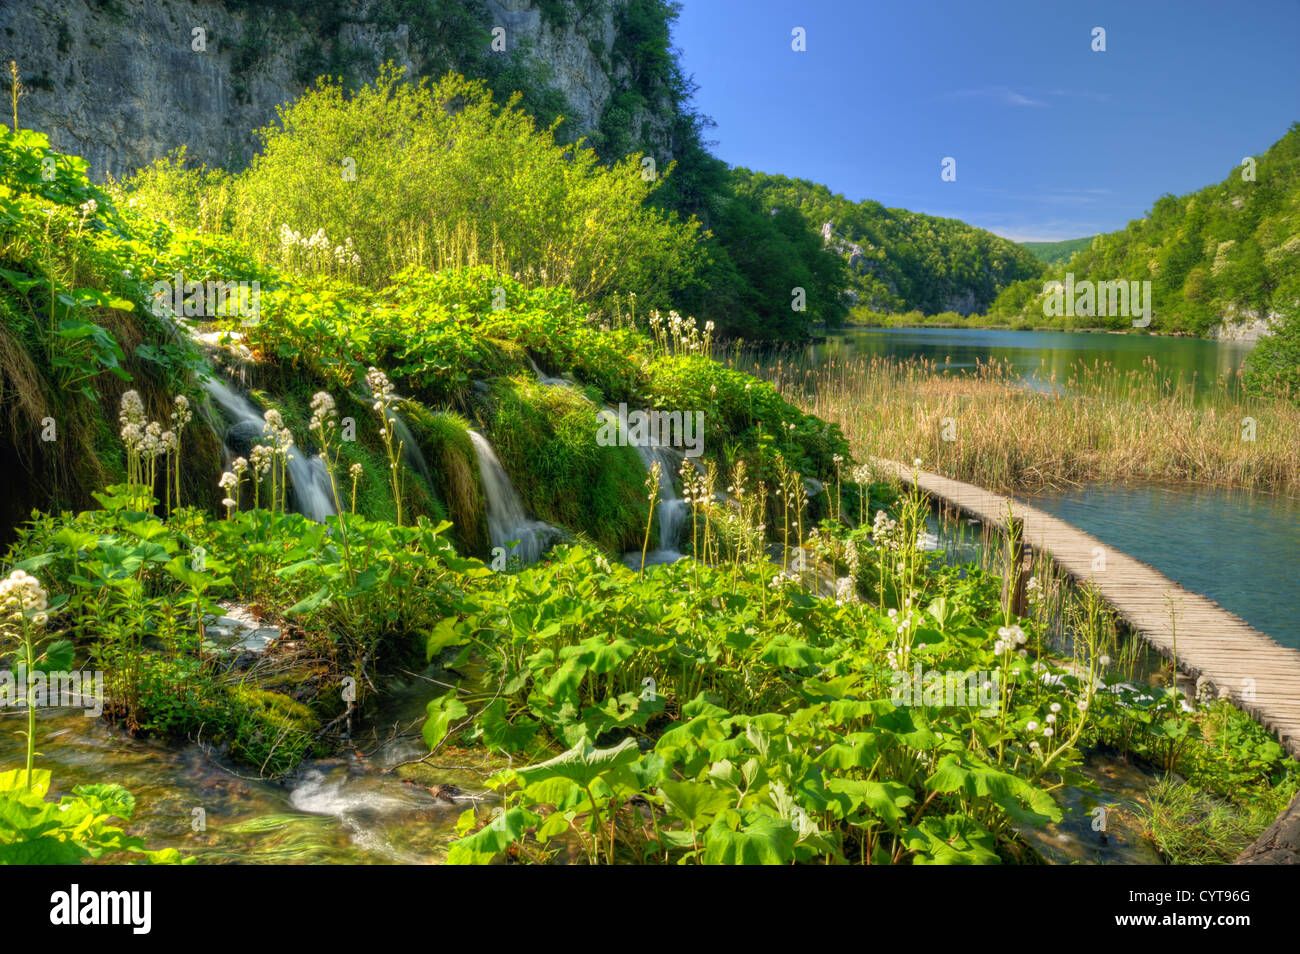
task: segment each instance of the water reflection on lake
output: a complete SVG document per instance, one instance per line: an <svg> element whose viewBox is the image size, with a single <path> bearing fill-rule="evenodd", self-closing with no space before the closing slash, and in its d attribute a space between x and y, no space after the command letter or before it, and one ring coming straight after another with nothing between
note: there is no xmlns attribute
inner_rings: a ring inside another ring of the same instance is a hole
<svg viewBox="0 0 1300 954"><path fill-rule="evenodd" d="M931 328L895 329L862 328L830 332L824 343L806 345L806 357L813 366L830 361L882 358L901 360L920 358L959 373L993 360L1006 364L1032 388L1049 390L1053 374L1058 385L1063 385L1078 362L1109 364L1121 372L1140 371L1147 359L1154 359L1161 373L1173 381L1193 382L1199 391L1211 387L1222 377L1235 377L1253 346L1249 343L1212 341L1203 339L1114 333L1083 333L994 329L953 329Z"/></svg>

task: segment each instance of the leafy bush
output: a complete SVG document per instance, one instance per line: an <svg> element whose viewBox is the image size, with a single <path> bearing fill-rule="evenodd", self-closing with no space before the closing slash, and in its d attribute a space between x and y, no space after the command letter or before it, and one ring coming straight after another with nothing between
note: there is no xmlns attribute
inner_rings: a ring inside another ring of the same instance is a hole
<svg viewBox="0 0 1300 954"><path fill-rule="evenodd" d="M726 447L743 448L747 456L757 450L764 460L775 451L804 476L833 479L836 472L835 455L851 460L848 445L837 427L803 413L779 395L770 383L726 367L701 355L660 356L648 367L649 381L647 388L653 406L666 410L703 411L706 430L705 452L716 456L724 466L731 462L724 451ZM775 480L769 480L768 487L776 487Z"/></svg>
<svg viewBox="0 0 1300 954"><path fill-rule="evenodd" d="M110 823L114 817L128 822L134 812L135 798L116 783L79 785L70 793L52 802L45 797L51 786L50 771L38 769L29 788L20 769L0 773L0 865L59 865L78 864L87 859L102 859L122 863L140 860L150 864L183 864L180 854L174 848L150 852L141 838L126 835L122 829Z"/></svg>
<svg viewBox="0 0 1300 954"><path fill-rule="evenodd" d="M495 105L485 85L450 74L434 85L404 83L401 71L386 67L373 83L349 95L338 85L322 82L280 113L279 124L262 130L264 149L237 181L233 231L266 260L292 265L298 245L282 241L281 225L310 236L322 228L330 244L319 268L332 274L355 275L364 283L378 288L408 265L474 264L490 258L508 272L527 273L543 281L568 285L582 300L601 301L616 291L634 291L650 300L693 266L695 224L675 222L644 205L655 184L642 179L636 155L605 168L590 149L560 145L514 103ZM350 238L357 257L331 255Z"/></svg>
<svg viewBox="0 0 1300 954"><path fill-rule="evenodd" d="M434 750L457 739L518 757L490 781L505 801L490 817L466 811L449 862L546 861L577 849L592 863L994 863L1012 855L1013 823L1040 824L1061 816L1048 790L1078 759L1071 745L1086 722L1087 679L1051 667L1060 683L1046 689L1037 671L990 632L1007 621L998 605L997 581L930 571L926 557L909 547L880 559L892 592L911 592L918 600L886 612L846 592L841 600L814 600L762 557L752 562L658 566L643 577L577 547L557 550L552 561L467 593L461 618L444 620L429 638L429 651L457 665L471 657L486 660L488 672L429 703L424 739ZM910 672L909 651L928 668L1000 671L1002 711L990 717L969 706L904 704L891 695L895 665ZM1037 727L1054 723L1060 740Z"/></svg>

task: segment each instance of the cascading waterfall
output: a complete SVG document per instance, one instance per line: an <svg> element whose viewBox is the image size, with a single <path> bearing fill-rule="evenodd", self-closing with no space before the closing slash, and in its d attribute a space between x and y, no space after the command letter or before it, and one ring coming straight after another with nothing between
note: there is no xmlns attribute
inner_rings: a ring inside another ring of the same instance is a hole
<svg viewBox="0 0 1300 954"><path fill-rule="evenodd" d="M689 507L686 501L677 496L673 482L673 474L678 466L674 459L677 455L673 450L657 445L636 447L649 474L655 461L659 463L660 469L658 480L659 496L656 511L659 522L659 539L657 549L646 556L646 565L674 562L685 555L676 548L689 513ZM635 553L636 565L640 565L640 553Z"/></svg>
<svg viewBox="0 0 1300 954"><path fill-rule="evenodd" d="M472 429L468 433L475 449L486 499L489 536L492 547L506 547L509 553L518 557L525 563L535 563L561 534L556 528L544 522L529 518L514 487L487 439ZM506 546L516 539L518 544L512 547Z"/></svg>
<svg viewBox="0 0 1300 954"><path fill-rule="evenodd" d="M329 473L325 463L319 456L308 458L295 447L289 453L287 463L291 484L291 497L295 510L312 520L322 522L335 513ZM251 431L254 426L259 435L264 424L263 414L245 397L235 391L214 375L210 375L203 383L204 390L219 407L233 426L244 425ZM228 463L233 456L227 440L223 440L223 447Z"/></svg>
<svg viewBox="0 0 1300 954"><path fill-rule="evenodd" d="M431 483L432 477L428 464L416 439L409 427L397 412L390 410L398 440L402 445L402 456L408 466L419 474L427 482Z"/></svg>
<svg viewBox="0 0 1300 954"><path fill-rule="evenodd" d="M401 415L394 407L390 407L388 413L394 421L394 428L398 442L402 445L402 456L407 465L427 482L431 482L433 476L419 443ZM374 401L370 394L360 394L350 390L350 395L362 404L369 406Z"/></svg>
<svg viewBox="0 0 1300 954"><path fill-rule="evenodd" d="M557 386L573 388L574 384L570 381L563 378L550 376L545 375L530 355L528 359L539 383L545 386Z"/></svg>
<svg viewBox="0 0 1300 954"><path fill-rule="evenodd" d="M674 562L686 556L676 548L690 509L688 504L676 494L672 476L679 468L682 455L673 449L656 443L645 445L637 443L635 447L649 475L655 462L659 463L657 516L659 521L659 538L657 548L645 556L646 565ZM601 412L619 428L621 442L628 443L618 412L608 406ZM626 553L623 561L635 570L640 567L642 554L638 551Z"/></svg>

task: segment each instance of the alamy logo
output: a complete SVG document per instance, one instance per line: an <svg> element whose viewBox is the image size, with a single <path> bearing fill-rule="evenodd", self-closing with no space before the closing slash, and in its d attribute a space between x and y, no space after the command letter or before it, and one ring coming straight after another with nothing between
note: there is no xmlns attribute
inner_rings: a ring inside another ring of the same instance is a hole
<svg viewBox="0 0 1300 954"><path fill-rule="evenodd" d="M899 707L923 706L940 707L978 707L982 716L995 716L1000 710L999 673L990 671L955 671L923 670L919 662L914 664L913 671L895 670L892 675L891 703Z"/></svg>
<svg viewBox="0 0 1300 954"><path fill-rule="evenodd" d="M78 884L73 883L68 891L56 891L51 896L50 924L64 926L89 925L130 925L134 934L148 934L151 929L151 891L81 891Z"/></svg>
<svg viewBox="0 0 1300 954"><path fill-rule="evenodd" d="M600 425L597 435L597 442L599 446L666 447L682 447L687 458L699 457L703 450L704 413L700 411L690 412L649 410L629 412L626 403L619 403L617 415L609 410L601 410L596 414Z"/></svg>
<svg viewBox="0 0 1300 954"><path fill-rule="evenodd" d="M28 674L25 665L19 665L16 671L0 670L0 710L7 708L24 708L30 704L37 708L82 708L87 717L98 717L102 714L104 698L104 672L61 671L45 672L38 670Z"/></svg>
<svg viewBox="0 0 1300 954"><path fill-rule="evenodd" d="M160 280L152 284L153 312L161 318L170 312L178 317L193 317L214 318L240 317L244 326L257 325L260 312L260 283L256 281L223 282L219 281L187 281L179 271L172 280Z"/></svg>
<svg viewBox="0 0 1300 954"><path fill-rule="evenodd" d="M1044 287L1043 313L1047 317L1099 317L1116 316L1138 318L1132 322L1134 327L1148 327L1151 322L1152 296L1150 280L1128 282L1121 280L1097 282L1086 280L1076 283L1072 272L1067 274L1064 282L1048 282Z"/></svg>

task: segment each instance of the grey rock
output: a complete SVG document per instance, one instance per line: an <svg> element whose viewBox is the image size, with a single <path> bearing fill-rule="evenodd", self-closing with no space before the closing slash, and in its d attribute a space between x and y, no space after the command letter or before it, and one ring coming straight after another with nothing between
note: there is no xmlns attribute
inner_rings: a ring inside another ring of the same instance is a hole
<svg viewBox="0 0 1300 954"><path fill-rule="evenodd" d="M1236 859L1235 864L1264 865L1289 865L1300 864L1300 793L1288 806L1259 838Z"/></svg>
<svg viewBox="0 0 1300 954"><path fill-rule="evenodd" d="M297 73L315 36L284 34L263 9L236 11L216 0L31 0L0 1L0 60L17 60L27 89L19 104L21 125L47 133L53 148L87 158L92 179L123 178L184 144L189 159L213 166L238 167L255 153L258 141L254 130L275 120L277 106L293 100L305 89ZM594 130L617 85L630 77L626 66L608 67L617 36L618 13L634 0L610 0L589 16L572 15L563 27L548 21L533 0L482 0L486 28L497 25L506 28L506 56L523 55L542 70L548 84L563 93L573 109L568 118L580 135ZM345 5L338 42L370 59L370 73L389 57L415 73L442 71L413 51L408 24L379 24L374 0L353 0ZM632 141L647 143L661 169L671 160L672 107L666 99L633 115ZM249 37L267 30L270 38L250 64L237 69L236 58ZM195 29L202 29L205 49L193 50Z"/></svg>
<svg viewBox="0 0 1300 954"><path fill-rule="evenodd" d="M226 448L235 456L241 456L248 458L254 445L262 441L264 436L264 429L251 422L241 422L232 426L227 430L224 441Z"/></svg>

